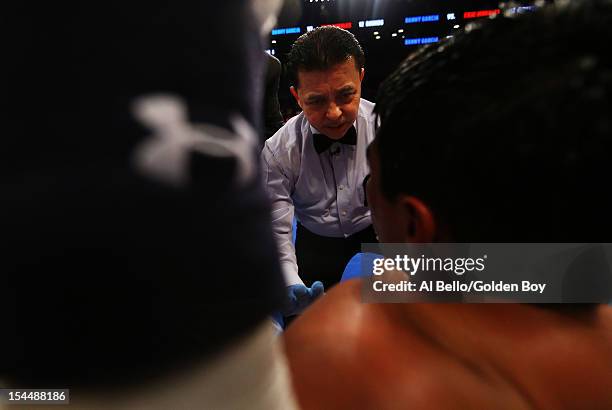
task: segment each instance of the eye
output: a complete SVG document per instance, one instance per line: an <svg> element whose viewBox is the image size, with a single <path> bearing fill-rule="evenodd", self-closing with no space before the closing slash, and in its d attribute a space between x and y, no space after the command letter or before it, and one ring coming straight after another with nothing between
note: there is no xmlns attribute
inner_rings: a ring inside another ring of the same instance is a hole
<svg viewBox="0 0 612 410"><path fill-rule="evenodd" d="M354 91L350 91L341 94L341 98L345 101L349 100L350 101L353 97L355 93Z"/></svg>

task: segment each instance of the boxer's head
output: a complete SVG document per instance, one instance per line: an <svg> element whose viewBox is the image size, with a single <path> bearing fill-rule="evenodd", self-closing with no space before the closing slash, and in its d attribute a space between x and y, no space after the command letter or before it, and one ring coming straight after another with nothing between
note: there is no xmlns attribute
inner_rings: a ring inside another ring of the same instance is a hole
<svg viewBox="0 0 612 410"><path fill-rule="evenodd" d="M364 54L356 38L348 31L332 26L328 26L315 29L303 35L294 43L288 56L287 69L292 84L291 92L310 123L320 132L335 140L341 138L355 121L358 111L361 94L361 84L364 74Z"/></svg>
<svg viewBox="0 0 612 410"><path fill-rule="evenodd" d="M284 285L270 224L268 198L260 181L255 131L261 115L260 94L264 53L260 35L265 26L267 12L254 12L251 1L230 0L221 2L192 2L141 7L135 4L111 5L12 5L5 14L17 41L7 50L11 82L5 94L11 109L0 114L4 135L10 135L0 151L3 199L0 203L0 226L9 243L3 243L0 310L5 318L5 332L0 342L0 379L14 386L60 386L122 389L202 363L251 330L283 302ZM227 36L227 20L241 28ZM274 4L273 0L257 0L257 5Z"/></svg>
<svg viewBox="0 0 612 410"><path fill-rule="evenodd" d="M407 58L381 86L375 109L382 123L368 154L372 172L367 191L376 229L382 242L451 240L457 242L600 242L611 232L610 195L603 180L607 179L612 136L612 59L606 40L612 40L612 6L610 2L586 2L566 8L550 8L516 19L498 18L442 44L423 48Z"/></svg>

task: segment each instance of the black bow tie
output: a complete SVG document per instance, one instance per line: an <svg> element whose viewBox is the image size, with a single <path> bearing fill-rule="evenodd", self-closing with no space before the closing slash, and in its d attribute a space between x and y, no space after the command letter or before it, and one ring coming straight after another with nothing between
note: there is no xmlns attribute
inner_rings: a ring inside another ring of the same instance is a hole
<svg viewBox="0 0 612 410"><path fill-rule="evenodd" d="M319 155L320 154L329 148L333 143L340 143L348 145L356 145L357 139L357 133L355 127L351 126L344 136L342 138L335 140L328 137L322 134L313 134L313 140L315 149Z"/></svg>

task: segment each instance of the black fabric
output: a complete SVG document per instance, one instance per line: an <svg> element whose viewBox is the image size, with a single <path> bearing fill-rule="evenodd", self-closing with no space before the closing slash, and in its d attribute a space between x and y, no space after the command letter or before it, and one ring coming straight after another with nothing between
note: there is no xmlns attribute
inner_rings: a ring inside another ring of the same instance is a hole
<svg viewBox="0 0 612 410"><path fill-rule="evenodd" d="M364 178L362 183L362 187L364 194L364 206L367 207L368 207L367 194L367 183L370 177L370 174L367 174Z"/></svg>
<svg viewBox="0 0 612 410"><path fill-rule="evenodd" d="M326 291L339 282L346 266L349 261L356 253L361 252L361 243L377 243L376 235L372 225L346 238L325 237L313 233L298 222L297 226L295 246L299 276L308 287L315 281L323 281Z"/></svg>
<svg viewBox="0 0 612 410"><path fill-rule="evenodd" d="M259 178L237 185L237 161L234 157L212 157L193 151L187 156L189 183L175 187L142 173L133 166L135 149L153 133L135 120L131 107L136 97L155 93L173 94L187 105L189 122L213 124L229 130L231 115L240 116L258 129L262 117L260 103L253 98L262 83L263 49L246 0L157 5L96 3L11 4L4 13L15 40L5 57L10 79L5 91L11 106L2 111L3 147L0 151L1 182L0 223L3 238L0 271L2 286L0 305L4 323L0 347L0 379L15 386L120 387L199 363L262 322L283 300L284 286L270 226L268 201ZM227 20L242 29L226 36ZM251 153L255 165L258 157L255 143Z"/></svg>
<svg viewBox="0 0 612 410"><path fill-rule="evenodd" d="M281 62L276 58L266 53L265 55L267 59L265 88L264 99L264 136L266 140L275 134L284 124L283 118L281 113L278 94L282 67Z"/></svg>
<svg viewBox="0 0 612 410"><path fill-rule="evenodd" d="M335 140L328 137L326 135L317 133L313 134L313 141L315 149L319 154L327 150L332 144L336 143L340 143L348 145L356 145L357 139L357 133L355 127L351 126L344 136L341 139Z"/></svg>

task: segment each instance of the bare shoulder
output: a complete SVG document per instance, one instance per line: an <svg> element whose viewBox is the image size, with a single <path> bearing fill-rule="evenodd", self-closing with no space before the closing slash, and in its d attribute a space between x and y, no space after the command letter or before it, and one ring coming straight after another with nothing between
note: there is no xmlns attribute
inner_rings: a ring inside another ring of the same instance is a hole
<svg viewBox="0 0 612 410"><path fill-rule="evenodd" d="M612 405L612 308L604 306L582 312L562 312L525 305L454 305L446 304L378 305L361 303L359 279L339 285L311 307L308 312L295 322L285 335L287 353L297 395L303 408L350 408L377 409L405 407L418 408L580 408Z"/></svg>
<svg viewBox="0 0 612 410"><path fill-rule="evenodd" d="M287 352L294 359L317 357L337 355L343 356L349 353L341 343L336 343L341 340L352 341L356 340L362 332L362 328L371 312L373 306L362 304L360 298L360 280L351 280L338 285L328 292L308 309L303 315L293 322L284 335Z"/></svg>
<svg viewBox="0 0 612 410"><path fill-rule="evenodd" d="M303 409L344 409L451 408L507 408L494 405L500 396L515 409L522 409L523 401L513 389L505 385L483 383L480 376L464 366L429 335L428 330L413 321L425 307L416 305L405 306L362 303L360 294L361 280L352 280L339 285L311 307L304 315L294 322L285 335L285 345L297 397Z"/></svg>
<svg viewBox="0 0 612 410"><path fill-rule="evenodd" d="M364 354L369 349L363 342L364 328L370 320L366 317L373 314L374 306L362 304L360 300L360 280L352 280L339 284L308 309L301 317L294 321L284 335L285 346L296 393L303 409L320 409L323 402L326 408L360 408L355 404L356 397L362 393L368 370L364 368Z"/></svg>

